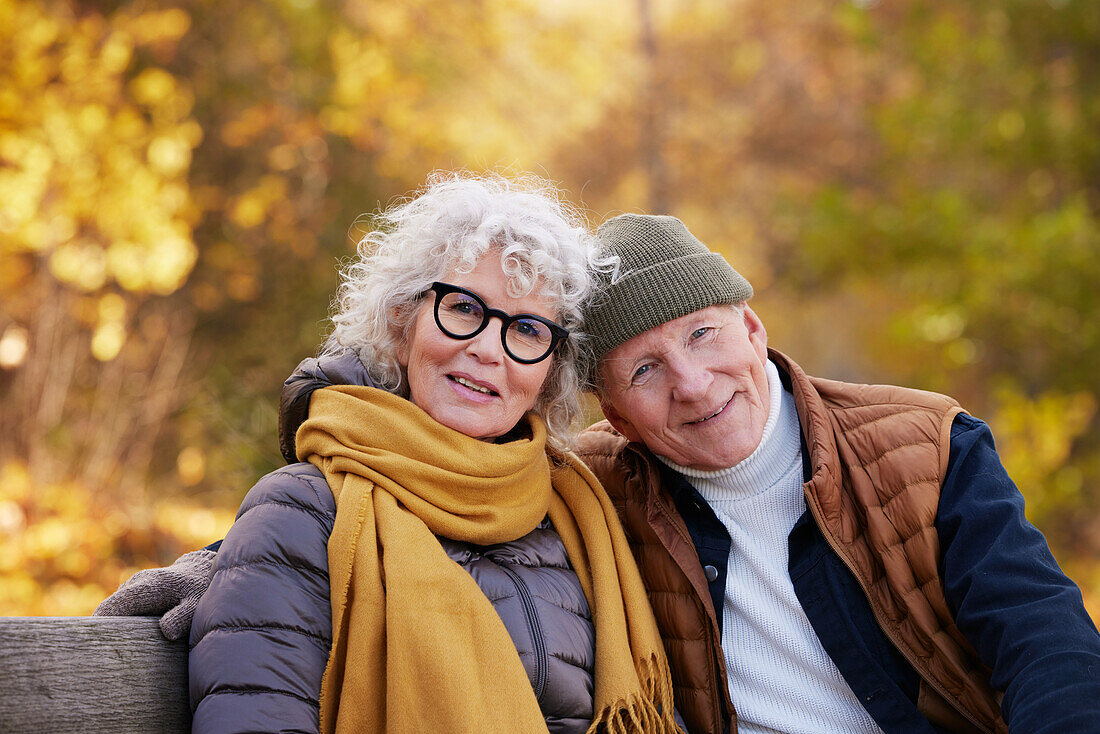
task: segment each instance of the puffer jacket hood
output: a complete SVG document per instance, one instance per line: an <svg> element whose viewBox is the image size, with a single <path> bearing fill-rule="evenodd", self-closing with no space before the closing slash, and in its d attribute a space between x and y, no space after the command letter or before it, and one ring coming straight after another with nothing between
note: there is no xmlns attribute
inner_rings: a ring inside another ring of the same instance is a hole
<svg viewBox="0 0 1100 734"><path fill-rule="evenodd" d="M355 351L346 350L333 354L328 354L303 360L285 382L281 394L278 425L280 451L289 465L297 462L295 439L296 431L308 416L310 397L315 390L334 385L355 385L375 387L374 383Z"/></svg>

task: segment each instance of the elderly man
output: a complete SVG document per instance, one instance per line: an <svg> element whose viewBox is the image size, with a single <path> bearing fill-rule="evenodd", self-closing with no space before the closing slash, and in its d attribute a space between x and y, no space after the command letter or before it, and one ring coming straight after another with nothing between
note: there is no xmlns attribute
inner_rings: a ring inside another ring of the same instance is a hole
<svg viewBox="0 0 1100 734"><path fill-rule="evenodd" d="M1083 606L1080 591L1059 569L1041 534L1024 519L1023 500L999 461L988 428L945 396L903 388L848 384L809 377L789 357L768 348L765 327L746 302L753 292L748 282L672 217L624 215L606 222L597 232L606 250L618 254L623 266L586 313L593 381L607 419L582 433L577 451L603 483L615 504L643 575L672 666L677 707L692 734L880 732L1100 732L1100 637ZM187 554L172 567L141 572L104 603L97 614L165 613L160 625L172 639L186 634L195 602L206 586L212 549ZM347 381L343 369L362 370L354 357L350 363L312 364L310 381L288 381L281 413L283 452L293 461L293 419L308 412L309 394L321 384Z"/></svg>
<svg viewBox="0 0 1100 734"><path fill-rule="evenodd" d="M789 357L768 348L765 327L746 302L753 292L748 282L672 217L624 215L608 221L597 232L606 250L622 257L622 269L585 316L594 356L593 379L606 419L583 433L578 452L603 482L617 508L640 565L673 667L677 706L692 732L1100 732L1100 636L1085 610L1079 589L1060 571L1041 534L1024 518L1023 499L1000 463L988 428L945 396L897 387L847 384L808 376Z"/></svg>

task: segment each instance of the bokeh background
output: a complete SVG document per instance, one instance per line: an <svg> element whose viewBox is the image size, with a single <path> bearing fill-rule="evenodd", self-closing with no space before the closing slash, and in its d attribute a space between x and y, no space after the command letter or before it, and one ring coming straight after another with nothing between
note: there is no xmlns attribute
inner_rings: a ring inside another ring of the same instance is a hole
<svg viewBox="0 0 1100 734"><path fill-rule="evenodd" d="M198 0L112 2L0 1L0 614L86 614L127 575L223 537L241 498L258 477L280 465L275 411L282 381L322 340L338 262L351 254L364 216L420 185L433 168L534 172L559 182L595 223L622 211L675 214L751 279L772 342L814 374L847 380L898 383L946 392L992 424L1002 456L1064 568L1081 585L1094 620L1100 616L1100 3L1095 0L459 0Z"/></svg>

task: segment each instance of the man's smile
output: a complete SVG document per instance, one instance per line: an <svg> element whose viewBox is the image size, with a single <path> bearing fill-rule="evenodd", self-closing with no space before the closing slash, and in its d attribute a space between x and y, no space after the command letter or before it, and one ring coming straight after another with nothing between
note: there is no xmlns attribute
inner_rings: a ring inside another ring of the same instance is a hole
<svg viewBox="0 0 1100 734"><path fill-rule="evenodd" d="M694 425L703 423L721 414L732 401L733 397L731 396L727 401L714 412L702 418L686 422L685 425Z"/></svg>

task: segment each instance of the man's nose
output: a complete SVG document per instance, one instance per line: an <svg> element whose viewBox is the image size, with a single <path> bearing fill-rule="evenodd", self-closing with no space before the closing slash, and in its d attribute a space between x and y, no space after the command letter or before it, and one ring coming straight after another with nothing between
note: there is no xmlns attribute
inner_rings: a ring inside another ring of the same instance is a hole
<svg viewBox="0 0 1100 734"><path fill-rule="evenodd" d="M672 366L673 388L673 397L677 400L683 402L693 402L705 398L710 385L713 381L713 376L708 368L690 359L681 359L673 362Z"/></svg>

